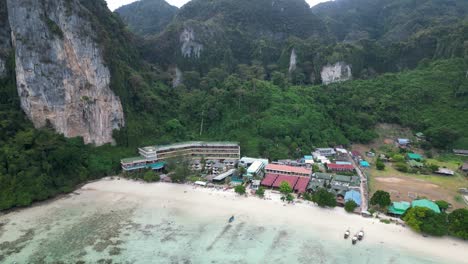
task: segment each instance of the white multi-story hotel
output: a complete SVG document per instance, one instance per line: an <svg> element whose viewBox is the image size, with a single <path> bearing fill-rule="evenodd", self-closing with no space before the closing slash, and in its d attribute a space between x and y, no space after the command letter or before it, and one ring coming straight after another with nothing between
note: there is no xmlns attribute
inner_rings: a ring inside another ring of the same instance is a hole
<svg viewBox="0 0 468 264"><path fill-rule="evenodd" d="M121 160L122 169L125 171L135 170L145 168L150 168L157 169L164 166L164 161L176 157L184 157L194 159L218 160L222 161L227 160L238 160L240 157L240 147L238 142L208 142L199 141L195 142L186 142L168 145L144 147L138 149L138 153L142 156L131 158Z"/></svg>

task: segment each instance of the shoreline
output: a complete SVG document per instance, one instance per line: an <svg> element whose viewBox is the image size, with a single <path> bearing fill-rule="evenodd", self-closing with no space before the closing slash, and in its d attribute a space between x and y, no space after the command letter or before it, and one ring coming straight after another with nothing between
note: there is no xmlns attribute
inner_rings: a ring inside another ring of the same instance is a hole
<svg viewBox="0 0 468 264"><path fill-rule="evenodd" d="M311 202L303 201L292 204L283 203L280 199L280 195L267 190L264 200L255 196L241 197L231 189L226 191L193 186L194 185L167 183L149 183L122 179L118 180L108 177L100 180L86 183L80 188L66 195L42 202L29 207L17 209L5 215L0 215L0 220L23 221L34 219L51 210L62 210L74 205L94 207L90 210L113 212L130 207L136 208L140 212L155 212L169 210L182 214L189 219L206 221L223 226L231 215L235 216L234 225L245 223L267 227L271 230L286 227L292 230L298 230L301 235L315 237L333 242L336 246L361 250L365 248L374 248L381 251L387 249L401 253L416 254L429 260L438 259L435 263L468 263L465 255L468 250L468 242L449 237L424 237L408 228L398 225L381 223L380 219L370 218L365 218L359 215L346 213L342 208L321 208ZM365 233L364 240L352 247L350 239L344 240L343 235L347 228L351 229L352 236L362 228ZM79 228L80 215L75 215L76 220Z"/></svg>
<svg viewBox="0 0 468 264"><path fill-rule="evenodd" d="M161 198L168 199L164 195L160 196L158 191L165 188L167 192L178 194L173 196L169 203L173 206L191 211L195 210L205 215L220 218L220 213L224 213L222 219L226 219L236 211L250 221L254 221L260 224L267 219L272 224L280 224L284 223L300 227L309 226L314 232L329 236L336 237L335 241L342 241L345 230L350 227L352 234L363 228L365 232L365 238L361 243L371 243L375 245L384 245L398 248L402 250L424 254L459 263L468 263L464 253L468 251L468 243L459 239L448 237L424 237L420 234L413 231L408 227L403 227L399 225L381 223L379 219L371 218L365 218L359 215L347 213L340 208L327 209L319 207L310 202L306 202L291 204L286 204L279 199L279 194L271 200L254 197L239 197L233 190L225 191L171 183L147 183L135 181L102 179L104 180L83 186L82 190L89 190L130 194L144 197L144 199ZM210 206L203 206L209 203ZM113 182L118 184L108 184ZM349 238L346 242L350 242Z"/></svg>

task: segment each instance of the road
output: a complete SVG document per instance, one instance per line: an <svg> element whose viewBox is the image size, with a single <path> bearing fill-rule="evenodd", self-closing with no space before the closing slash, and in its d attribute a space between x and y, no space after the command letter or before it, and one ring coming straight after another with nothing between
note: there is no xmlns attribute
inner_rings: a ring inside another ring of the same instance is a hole
<svg viewBox="0 0 468 264"><path fill-rule="evenodd" d="M367 178L365 174L361 169L360 167L348 152L348 155L354 166L360 178L361 182L360 186L361 198L361 212L369 210L368 209L368 200L369 198L367 182Z"/></svg>

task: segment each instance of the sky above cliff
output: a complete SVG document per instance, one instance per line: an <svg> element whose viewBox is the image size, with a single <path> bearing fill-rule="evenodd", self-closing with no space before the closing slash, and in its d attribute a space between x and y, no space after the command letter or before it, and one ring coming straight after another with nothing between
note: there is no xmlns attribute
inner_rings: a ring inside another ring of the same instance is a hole
<svg viewBox="0 0 468 264"><path fill-rule="evenodd" d="M108 4L109 9L113 11L119 7L130 3L135 2L135 0L106 0ZM190 0L165 0L172 5L179 7L180 7L189 1ZM310 6L313 6L319 3L330 1L328 0L306 0L306 2L308 2Z"/></svg>

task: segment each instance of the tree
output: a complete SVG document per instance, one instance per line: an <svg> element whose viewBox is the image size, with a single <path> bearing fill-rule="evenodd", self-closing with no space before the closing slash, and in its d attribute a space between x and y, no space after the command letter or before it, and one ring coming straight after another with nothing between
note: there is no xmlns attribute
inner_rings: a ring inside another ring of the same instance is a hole
<svg viewBox="0 0 468 264"><path fill-rule="evenodd" d="M450 204L447 202L443 200L439 200L435 202L437 204L441 211L445 211L444 212L449 208Z"/></svg>
<svg viewBox="0 0 468 264"><path fill-rule="evenodd" d="M292 193L292 189L288 182L285 181L281 182L281 183L279 187L280 192L284 195L286 195L290 193Z"/></svg>
<svg viewBox="0 0 468 264"><path fill-rule="evenodd" d="M377 159L376 166L377 169L379 170L383 170L385 169L385 165L383 161L381 159Z"/></svg>
<svg viewBox="0 0 468 264"><path fill-rule="evenodd" d="M396 164L395 162L395 166L394 164L396 170L403 172L408 172L409 170L409 169L406 163L402 162L397 162Z"/></svg>
<svg viewBox="0 0 468 264"><path fill-rule="evenodd" d="M421 207L413 207L408 209L403 216L403 219L406 223L410 227L417 232L420 232L435 236L442 236L447 234L447 217L445 213L436 213L429 208Z"/></svg>
<svg viewBox="0 0 468 264"><path fill-rule="evenodd" d="M335 207L336 205L336 200L334 195L323 188L321 188L316 192L314 193L312 197L312 201L316 203L321 207Z"/></svg>
<svg viewBox="0 0 468 264"><path fill-rule="evenodd" d="M240 176L244 175L246 172L246 168L242 166L239 166L238 168L238 172Z"/></svg>
<svg viewBox="0 0 468 264"><path fill-rule="evenodd" d="M429 164L428 166L431 171L431 172L435 172L439 170L439 166L434 164Z"/></svg>
<svg viewBox="0 0 468 264"><path fill-rule="evenodd" d="M320 172L320 168L317 164L313 164L312 169L312 170L315 174L315 172Z"/></svg>
<svg viewBox="0 0 468 264"><path fill-rule="evenodd" d="M466 240L468 239L468 209L461 208L463 209L457 209L448 215L448 231L450 235Z"/></svg>
<svg viewBox="0 0 468 264"><path fill-rule="evenodd" d="M260 197L264 197L265 189L264 187L259 187L256 191L256 195L258 195Z"/></svg>
<svg viewBox="0 0 468 264"><path fill-rule="evenodd" d="M244 185L237 185L234 190L235 190L236 193L240 195L244 195L246 193L246 189Z"/></svg>
<svg viewBox="0 0 468 264"><path fill-rule="evenodd" d="M395 162L404 162L405 160L404 156L400 154L396 154L392 156L392 160Z"/></svg>
<svg viewBox="0 0 468 264"><path fill-rule="evenodd" d="M358 207L357 203L355 202L356 201L350 200L345 203L345 210L349 213L355 212L354 211L357 206Z"/></svg>
<svg viewBox="0 0 468 264"><path fill-rule="evenodd" d="M160 176L155 173L154 171L150 170L148 171L144 174L143 179L146 182L158 182L160 180Z"/></svg>
<svg viewBox="0 0 468 264"><path fill-rule="evenodd" d="M387 192L381 190L377 190L373 195L370 201L371 206L372 205L376 205L378 206L382 209L390 205L391 203L390 194Z"/></svg>

